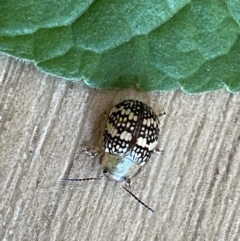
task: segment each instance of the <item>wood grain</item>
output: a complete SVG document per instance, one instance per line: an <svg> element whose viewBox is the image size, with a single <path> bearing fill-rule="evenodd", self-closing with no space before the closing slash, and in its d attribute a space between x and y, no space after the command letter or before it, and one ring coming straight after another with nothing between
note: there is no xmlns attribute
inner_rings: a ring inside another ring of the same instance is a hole
<svg viewBox="0 0 240 241"><path fill-rule="evenodd" d="M240 95L229 93L223 90L199 95L188 95L177 91L166 93L147 93L134 90L96 90L88 88L81 82L72 82L48 75L39 71L31 64L0 54L0 182L1 186L0 205L0 240L97 240L101 241L112 240L143 241L150 240L184 241L197 240L240 240L240 112ZM82 151L87 147L93 148L100 145L101 130L107 117L104 113L109 111L113 105L127 98L136 98L150 105L158 112L164 111L168 114L161 120L161 135L159 141L159 148L164 150L162 154L156 153L140 174L132 182L132 192L156 211L155 215L136 202L122 187L120 183L115 183L105 180L74 183L60 183L60 177L73 177L80 178L101 176L101 171L97 163Z"/></svg>

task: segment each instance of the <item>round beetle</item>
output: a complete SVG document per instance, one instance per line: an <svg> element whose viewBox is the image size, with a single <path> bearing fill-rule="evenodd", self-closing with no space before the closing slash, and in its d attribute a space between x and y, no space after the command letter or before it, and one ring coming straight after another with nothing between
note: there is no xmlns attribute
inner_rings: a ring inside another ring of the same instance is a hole
<svg viewBox="0 0 240 241"><path fill-rule="evenodd" d="M159 119L151 107L142 102L137 100L130 99L121 102L112 108L108 117L103 134L102 148L98 156L101 167L105 176L111 180L119 182L125 181L130 186L131 179L139 173L141 169L149 160L158 142L159 132ZM62 178L61 181L76 181L95 180L100 178L69 179L67 178ZM154 212L154 211L140 200L131 192L123 186L123 188L148 209Z"/></svg>

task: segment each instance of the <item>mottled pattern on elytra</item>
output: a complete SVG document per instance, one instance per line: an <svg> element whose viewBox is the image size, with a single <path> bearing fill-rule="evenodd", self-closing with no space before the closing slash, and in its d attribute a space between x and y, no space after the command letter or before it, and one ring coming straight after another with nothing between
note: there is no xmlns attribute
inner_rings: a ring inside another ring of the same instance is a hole
<svg viewBox="0 0 240 241"><path fill-rule="evenodd" d="M143 165L148 161L155 147L156 147L159 135L159 121L157 116L154 112L151 107L139 101L135 100L126 100L113 107L109 115L105 128L103 135L103 147L105 152L123 157L124 156L129 156L133 162Z"/></svg>

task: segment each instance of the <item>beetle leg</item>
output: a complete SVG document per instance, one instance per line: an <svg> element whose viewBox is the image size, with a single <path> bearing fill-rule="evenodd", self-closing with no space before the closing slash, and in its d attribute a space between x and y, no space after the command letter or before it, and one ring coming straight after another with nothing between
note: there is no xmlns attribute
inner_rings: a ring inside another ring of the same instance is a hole
<svg viewBox="0 0 240 241"><path fill-rule="evenodd" d="M164 111L158 114L159 119L160 118L166 115L166 112Z"/></svg>
<svg viewBox="0 0 240 241"><path fill-rule="evenodd" d="M84 148L82 152L83 152L88 156L93 159L98 155L101 154L101 151L97 148L92 149L88 148Z"/></svg>
<svg viewBox="0 0 240 241"><path fill-rule="evenodd" d="M154 153L163 153L164 151L158 147L157 146L154 150Z"/></svg>
<svg viewBox="0 0 240 241"><path fill-rule="evenodd" d="M125 183L128 188L131 188L131 179L130 178L126 178Z"/></svg>

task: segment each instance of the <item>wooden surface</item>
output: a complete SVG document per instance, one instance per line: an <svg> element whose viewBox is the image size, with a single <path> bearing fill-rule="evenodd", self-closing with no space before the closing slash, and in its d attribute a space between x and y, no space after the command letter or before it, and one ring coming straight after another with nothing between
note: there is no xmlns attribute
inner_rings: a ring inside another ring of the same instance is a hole
<svg viewBox="0 0 240 241"><path fill-rule="evenodd" d="M234 95L223 90L200 95L187 95L178 91L167 93L144 93L133 90L93 90L80 83L69 82L40 72L30 63L23 62L0 54L0 183L1 187L0 202L0 240L68 240L96 240L103 241L122 240L133 241L164 240L168 241L211 240L240 240L240 95ZM150 105L158 112L164 111L168 114L161 120L161 133L159 141L159 148L164 150L162 154L156 153L138 176L132 180L131 191L152 208L157 211L155 215L136 202L121 186L121 183L115 183L107 180L91 181L64 184L59 181L61 177L73 177L80 178L101 176L101 171L97 163L83 152L83 148L99 146L102 127L107 116L103 113L109 111L113 105L126 98L136 98Z"/></svg>

